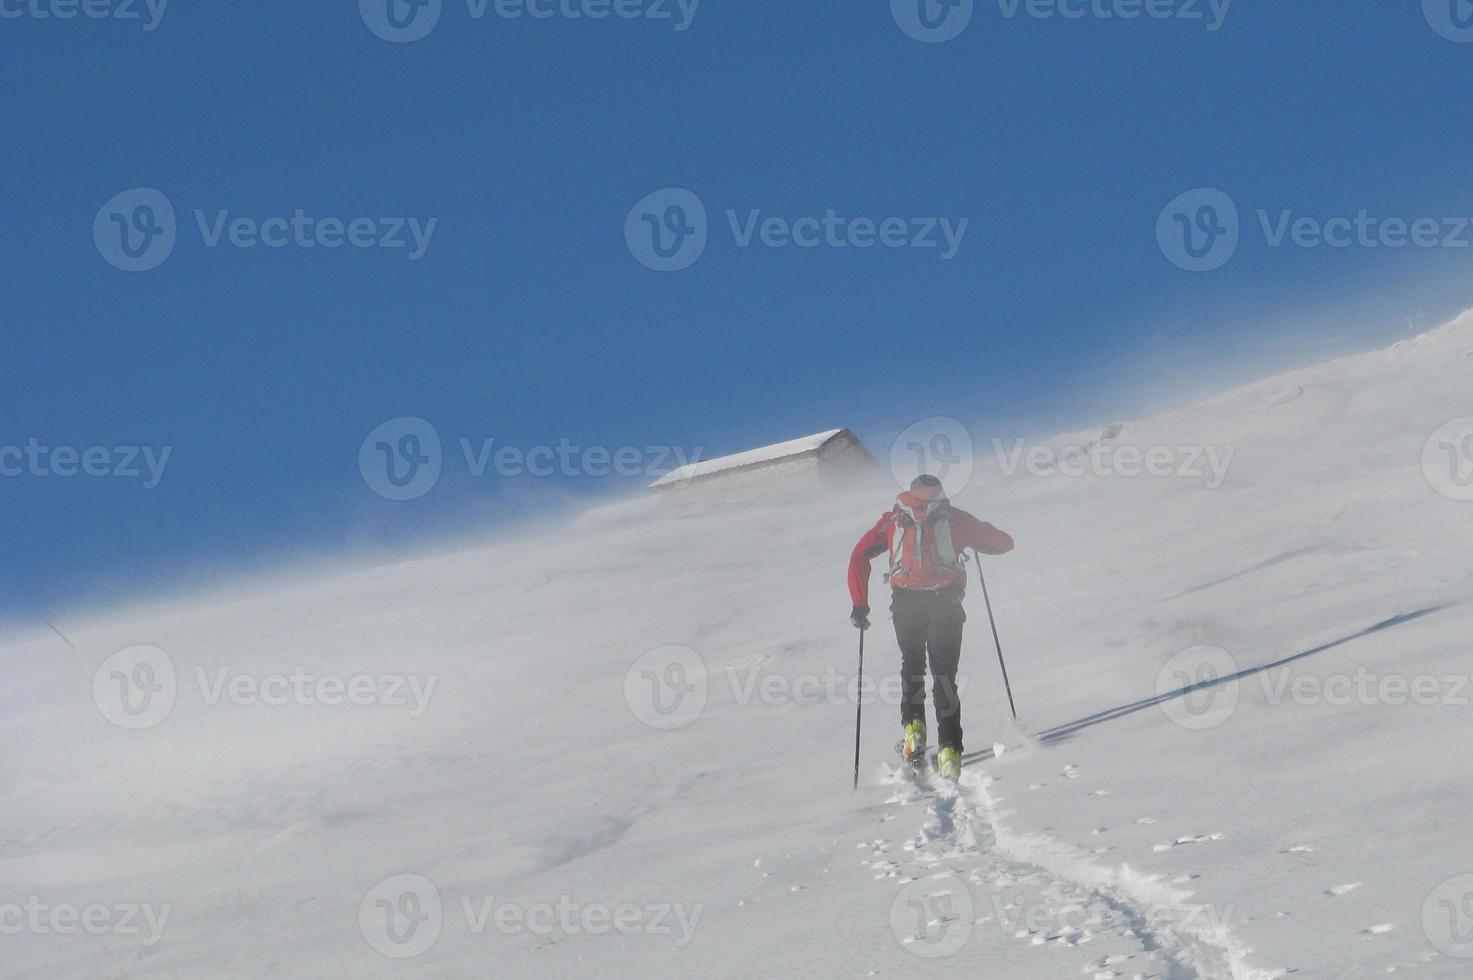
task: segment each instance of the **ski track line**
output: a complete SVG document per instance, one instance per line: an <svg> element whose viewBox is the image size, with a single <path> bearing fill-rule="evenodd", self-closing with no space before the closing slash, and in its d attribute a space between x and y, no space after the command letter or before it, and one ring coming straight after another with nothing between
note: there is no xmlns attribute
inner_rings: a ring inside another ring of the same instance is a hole
<svg viewBox="0 0 1473 980"><path fill-rule="evenodd" d="M1034 946L1041 942L1067 940L1066 944L1077 949L1079 943L1112 935L1135 947L1147 961L1160 961L1162 972L1135 973L1164 980L1198 980L1199 975L1179 962L1170 950L1161 947L1137 910L1096 889L1086 888L1035 863L1015 859L994 844L980 842L973 822L983 820L982 805L961 787L953 788L913 782L897 768L881 783L897 786L897 794L889 800L904 805L923 804L925 814L917 834L904 844L928 870L917 869L913 875L932 874L940 867L960 877L965 873L953 862L967 854L973 866L964 879L982 887L982 875L1002 874L1012 879L1011 885L1029 887L1040 899L1053 892L1055 909L1096 907L1111 914L1127 927L1118 933L1113 929L1065 928L1041 938L1018 931L1021 918L1005 930L1014 939L1028 938ZM1097 978L1121 975L1111 968L1135 957L1114 947L1084 970ZM1002 926L1000 902L1007 894L993 891L993 910ZM940 854L921 855L934 845L949 848Z"/></svg>
<svg viewBox="0 0 1473 980"><path fill-rule="evenodd" d="M1003 858L1037 869L1078 890L1095 895L1128 919L1144 942L1203 980L1274 980L1284 975L1284 970L1268 970L1248 965L1248 947L1230 933L1226 923L1233 911L1191 901L1193 892L1173 888L1160 877L1140 874L1124 864L1113 866L1098 863L1095 855L1050 835L1016 830L1005 822L1012 812L1000 810L1001 801L988 791L993 779L984 775L980 780L964 782L962 792L989 821L993 839L992 848Z"/></svg>

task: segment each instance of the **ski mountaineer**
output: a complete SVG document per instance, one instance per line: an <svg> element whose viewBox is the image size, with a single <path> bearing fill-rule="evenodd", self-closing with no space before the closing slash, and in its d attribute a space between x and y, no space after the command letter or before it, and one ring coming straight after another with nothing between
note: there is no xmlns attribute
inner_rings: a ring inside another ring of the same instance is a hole
<svg viewBox="0 0 1473 980"><path fill-rule="evenodd" d="M925 764L927 741L925 718L925 678L928 655L932 677L939 748L935 764L944 779L959 779L963 746L956 678L966 617L962 603L967 577L960 558L967 547L986 555L1004 555L1015 547L1012 537L949 503L938 478L921 474L856 545L849 561L848 584L853 604L851 623L861 631L870 628L868 596L871 560L884 553L889 553L889 571L885 576L892 588L891 612L902 659L902 751L908 763L919 771Z"/></svg>

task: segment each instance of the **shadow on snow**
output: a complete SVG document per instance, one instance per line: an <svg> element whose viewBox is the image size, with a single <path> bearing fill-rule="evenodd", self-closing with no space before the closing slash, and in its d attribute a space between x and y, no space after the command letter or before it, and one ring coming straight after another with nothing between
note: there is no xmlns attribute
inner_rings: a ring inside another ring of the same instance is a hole
<svg viewBox="0 0 1473 980"><path fill-rule="evenodd" d="M1256 675L1324 652L1361 638L1381 632L1427 616L1446 608L1451 604L1443 604L1397 615L1336 640L1284 657L1273 662L1197 683L1177 690L1108 709L1047 730L1037 735L1041 744L1064 740L1082 730L1203 690ZM962 759L968 765L989 760L995 756L991 747L966 754Z"/></svg>

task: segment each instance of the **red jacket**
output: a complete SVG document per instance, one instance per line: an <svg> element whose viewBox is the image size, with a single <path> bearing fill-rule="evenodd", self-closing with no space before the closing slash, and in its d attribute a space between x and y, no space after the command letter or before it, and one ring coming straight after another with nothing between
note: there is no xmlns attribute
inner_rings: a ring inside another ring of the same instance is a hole
<svg viewBox="0 0 1473 980"><path fill-rule="evenodd" d="M897 530L896 512L892 510L884 515L859 541L851 554L848 573L848 586L854 606L867 607L872 558L891 552ZM983 554L998 555L1011 551L1014 546L1013 537L953 506L948 509L952 541L958 553L967 548L974 548ZM939 588L953 585L966 586L966 572L959 568L943 579L938 578L932 587Z"/></svg>

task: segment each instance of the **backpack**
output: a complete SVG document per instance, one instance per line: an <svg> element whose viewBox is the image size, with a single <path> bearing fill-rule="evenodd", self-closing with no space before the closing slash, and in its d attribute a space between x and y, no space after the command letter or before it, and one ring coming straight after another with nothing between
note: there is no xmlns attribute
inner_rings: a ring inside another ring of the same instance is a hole
<svg viewBox="0 0 1473 980"><path fill-rule="evenodd" d="M893 531L891 537L889 583L895 588L918 590L938 590L964 581L964 575L951 534L951 506L944 496L925 497L915 492L906 492L899 495L891 516Z"/></svg>

